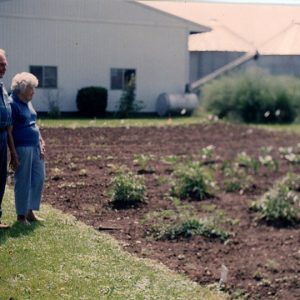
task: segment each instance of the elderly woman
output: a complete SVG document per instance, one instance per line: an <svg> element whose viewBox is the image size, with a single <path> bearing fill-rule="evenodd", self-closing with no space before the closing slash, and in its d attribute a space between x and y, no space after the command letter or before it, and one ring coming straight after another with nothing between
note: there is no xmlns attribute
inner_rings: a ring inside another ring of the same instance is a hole
<svg viewBox="0 0 300 300"><path fill-rule="evenodd" d="M15 172L14 179L14 185L15 201L17 217L17 221L26 225L30 225L30 222L42 220L33 213L33 210L39 210L41 199L45 175L45 166L44 162L45 148L45 144L41 136L40 132L36 123L37 119L37 115L31 103L35 89L38 85L38 79L31 73L24 72L18 74L13 78L11 87L12 91L12 100L11 104L12 112L12 125L8 130L8 143L11 154L11 161L10 165Z"/></svg>

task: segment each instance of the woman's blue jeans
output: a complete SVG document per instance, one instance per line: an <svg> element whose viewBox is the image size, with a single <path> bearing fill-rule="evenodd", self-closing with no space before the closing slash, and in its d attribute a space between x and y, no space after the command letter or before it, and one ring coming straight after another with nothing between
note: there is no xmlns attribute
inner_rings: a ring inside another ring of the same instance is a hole
<svg viewBox="0 0 300 300"><path fill-rule="evenodd" d="M17 215L21 215L25 216L28 212L28 210L39 210L42 196L43 188L45 177L45 165L44 161L40 157L40 150L38 146L30 146L26 147L17 147L16 149L18 157L20 164L15 173L14 178L14 187L15 199L16 211Z"/></svg>

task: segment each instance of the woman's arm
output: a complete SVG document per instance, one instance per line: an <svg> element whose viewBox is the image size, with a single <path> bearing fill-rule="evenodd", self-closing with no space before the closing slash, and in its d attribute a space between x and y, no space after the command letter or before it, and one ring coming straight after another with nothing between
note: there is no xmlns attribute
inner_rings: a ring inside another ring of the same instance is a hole
<svg viewBox="0 0 300 300"><path fill-rule="evenodd" d="M13 130L13 126L9 126L7 130L8 138L8 146L10 151L11 161L10 159L10 164L11 168L15 171L18 167L20 163L18 157L14 143L12 132Z"/></svg>

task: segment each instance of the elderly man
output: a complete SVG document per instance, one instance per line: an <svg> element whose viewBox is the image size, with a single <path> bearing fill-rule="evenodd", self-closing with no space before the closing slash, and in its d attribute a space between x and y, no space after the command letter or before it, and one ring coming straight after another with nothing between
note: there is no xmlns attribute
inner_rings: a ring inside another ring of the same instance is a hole
<svg viewBox="0 0 300 300"><path fill-rule="evenodd" d="M7 62L5 51L2 49L0 49L0 229L5 229L10 227L5 224L1 223L2 211L2 207L1 207L5 189L7 174L7 129L11 124L11 109L7 92L5 89L1 80L6 72Z"/></svg>

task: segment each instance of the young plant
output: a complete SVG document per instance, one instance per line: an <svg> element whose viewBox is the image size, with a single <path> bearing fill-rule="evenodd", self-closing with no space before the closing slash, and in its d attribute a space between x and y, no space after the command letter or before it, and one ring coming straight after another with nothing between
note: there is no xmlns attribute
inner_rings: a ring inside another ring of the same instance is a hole
<svg viewBox="0 0 300 300"><path fill-rule="evenodd" d="M179 156L173 155L168 155L170 156L166 156L161 159L162 162L169 165L174 165L178 164L180 159Z"/></svg>
<svg viewBox="0 0 300 300"><path fill-rule="evenodd" d="M228 162L224 162L221 171L224 178L224 188L226 192L234 192L238 191L243 192L247 190L251 189L254 183L254 180L252 176L247 174L247 173L244 169L239 167L239 164L235 163Z"/></svg>
<svg viewBox="0 0 300 300"><path fill-rule="evenodd" d="M265 195L262 199L251 204L251 209L260 213L259 219L265 221L269 224L274 225L278 225L282 226L287 225L291 225L295 224L298 220L298 212L294 205L297 200L296 196L294 195L286 185L280 184L270 192Z"/></svg>
<svg viewBox="0 0 300 300"><path fill-rule="evenodd" d="M164 232L161 232L160 239L167 239L171 240L181 238L188 238L199 235L209 238L218 239L222 241L226 241L230 236L230 234L222 229L218 228L215 223L210 220L203 220L195 218L187 218L189 219L182 220L167 227Z"/></svg>
<svg viewBox="0 0 300 300"><path fill-rule="evenodd" d="M131 172L120 171L113 179L112 183L111 196L111 203L115 206L123 208L130 206L135 206L145 201L145 192L146 188L142 177L135 175Z"/></svg>
<svg viewBox="0 0 300 300"><path fill-rule="evenodd" d="M202 148L200 152L201 158L204 160L211 160L213 158L215 147L214 145L209 145L209 146Z"/></svg>
<svg viewBox="0 0 300 300"><path fill-rule="evenodd" d="M141 174L146 173L153 173L154 171L154 169L148 165L150 161L154 159L154 157L153 155L139 154L135 154L133 163L139 167L139 171L137 171Z"/></svg>
<svg viewBox="0 0 300 300"><path fill-rule="evenodd" d="M256 174L259 168L259 163L258 161L251 158L247 153L243 151L243 152L238 153L235 158L235 161L238 165L247 169L252 169Z"/></svg>
<svg viewBox="0 0 300 300"><path fill-rule="evenodd" d="M300 192L300 175L291 172L289 173L288 173L287 177L283 180L283 184L285 184L289 189L293 191Z"/></svg>
<svg viewBox="0 0 300 300"><path fill-rule="evenodd" d="M201 200L209 198L214 196L216 189L216 184L213 180L213 177L210 171L202 166L197 162L192 162L185 165L179 165L174 173L175 177L174 183L171 189L171 195L176 196L182 199L188 198L196 200Z"/></svg>
<svg viewBox="0 0 300 300"><path fill-rule="evenodd" d="M271 155L267 155L263 156L259 156L259 161L262 166L264 166L269 169L276 171L278 170L278 162L274 159L273 158Z"/></svg>

